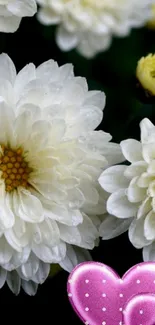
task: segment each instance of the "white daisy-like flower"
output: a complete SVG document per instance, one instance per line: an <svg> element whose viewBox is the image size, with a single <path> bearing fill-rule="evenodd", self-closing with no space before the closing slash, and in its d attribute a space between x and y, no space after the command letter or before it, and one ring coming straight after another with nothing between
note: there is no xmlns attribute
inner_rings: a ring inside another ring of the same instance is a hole
<svg viewBox="0 0 155 325"><path fill-rule="evenodd" d="M111 193L107 201L107 210L111 216L107 215L100 227L100 235L105 239L109 239L117 236L125 231L129 228L129 239L136 248L143 248L143 257L145 261L151 260L155 260L155 126L146 118L140 122L141 134L141 141L139 141L132 139L125 140L121 142L122 153L127 161L130 162L130 165L117 165L109 168L103 172L99 179L99 182L104 189L109 193Z"/></svg>
<svg viewBox="0 0 155 325"><path fill-rule="evenodd" d="M32 16L36 13L37 9L36 1L34 0L3 0L1 1L0 2L0 32L15 32L18 28L20 24L22 17L28 17Z"/></svg>
<svg viewBox="0 0 155 325"><path fill-rule="evenodd" d="M98 242L98 228L100 221L100 217L106 210L105 204L107 196L98 183L98 177L107 166L122 161L122 154L119 145L111 142L111 136L103 131L93 131L102 120L105 103L105 94L98 91L88 91L87 81L83 78L74 76L72 65L68 64L58 68L57 63L51 60L44 63L37 68L33 64L29 64L17 74L13 63L7 55L1 54L0 60L0 192L0 266L9 272L16 270L21 279L36 281L35 274L41 269L43 273L40 277L44 280L47 275L48 265L44 272L43 263L58 263L65 269L69 271L77 264L86 258L82 249L93 249Z"/></svg>
<svg viewBox="0 0 155 325"><path fill-rule="evenodd" d="M36 0L42 8L39 10L38 17L39 21L45 25L58 24L59 26L56 37L57 43L62 51L67 51L76 48L80 53L86 57L92 57L99 52L105 50L110 46L113 36L123 37L128 35L131 29L143 26L153 15L152 8L154 0Z"/></svg>

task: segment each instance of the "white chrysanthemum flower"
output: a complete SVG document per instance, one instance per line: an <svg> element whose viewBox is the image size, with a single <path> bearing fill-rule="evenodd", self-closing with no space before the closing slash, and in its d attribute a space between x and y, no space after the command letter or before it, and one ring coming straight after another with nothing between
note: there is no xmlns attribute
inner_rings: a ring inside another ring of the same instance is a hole
<svg viewBox="0 0 155 325"><path fill-rule="evenodd" d="M151 260L155 260L155 126L146 118L140 123L141 131L141 141L130 139L121 142L121 146L123 154L126 160L131 163L129 166L125 165L118 165L111 167L104 171L99 179L99 182L104 189L111 194L107 201L107 210L111 216L107 216L100 227L100 235L105 239L109 239L119 235L129 228L129 239L136 248L143 248L143 257L145 261Z"/></svg>
<svg viewBox="0 0 155 325"><path fill-rule="evenodd" d="M87 57L92 57L99 52L107 49L110 45L113 36L127 36L132 28L143 26L153 15L152 8L152 4L155 0L37 0L41 7L41 8L38 14L38 18L40 22L46 25L55 24L59 24L56 37L57 43L62 50L67 51L76 48L83 55Z"/></svg>
<svg viewBox="0 0 155 325"><path fill-rule="evenodd" d="M35 281L35 275L40 268L40 263L59 263L65 269L69 271L78 263L85 258L81 248L88 249L93 249L99 236L97 228L100 222L99 216L106 211L105 206L106 196L98 183L98 177L107 166L122 161L122 154L119 145L109 142L112 136L102 131L93 131L101 122L103 115L103 110L105 103L105 94L97 91L88 91L87 81L83 78L74 76L72 65L67 64L59 68L57 63L51 60L41 65L37 68L31 63L17 74L13 63L7 55L3 54L0 59L0 192L0 266L9 272L16 270L22 279ZM45 279L48 272L41 267L41 278Z"/></svg>
<svg viewBox="0 0 155 325"><path fill-rule="evenodd" d="M22 17L27 17L32 16L36 13L37 9L36 2L35 0L3 0L1 1L0 2L0 32L15 32L18 28L20 24Z"/></svg>

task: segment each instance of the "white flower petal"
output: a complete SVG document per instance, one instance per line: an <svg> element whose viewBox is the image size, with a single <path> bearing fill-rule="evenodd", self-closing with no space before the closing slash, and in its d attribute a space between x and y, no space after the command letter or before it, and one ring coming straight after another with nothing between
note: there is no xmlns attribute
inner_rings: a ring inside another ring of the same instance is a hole
<svg viewBox="0 0 155 325"><path fill-rule="evenodd" d="M12 61L8 55L3 53L3 54L0 55L0 76L7 80L13 85L16 77L16 70L14 65Z"/></svg>
<svg viewBox="0 0 155 325"><path fill-rule="evenodd" d="M3 100L10 106L14 104L15 100L14 90L12 85L9 80L3 79L1 75L0 82L0 98L1 96Z"/></svg>
<svg viewBox="0 0 155 325"><path fill-rule="evenodd" d="M39 244L41 245L32 244L32 249L36 256L44 262L47 263L58 263L65 257L66 251L66 247L65 243L61 242L60 243L58 246L53 247L47 246L49 245Z"/></svg>
<svg viewBox="0 0 155 325"><path fill-rule="evenodd" d="M142 148L141 143L136 140L132 139L127 139L129 140L125 140L120 143L123 154L126 159L127 160L132 163L143 160L142 153Z"/></svg>
<svg viewBox="0 0 155 325"><path fill-rule="evenodd" d="M1 131L0 136L0 143L5 143L9 142L10 144L14 143L14 136L13 127L14 117L14 113L11 107L10 108L4 100L4 99L0 97L0 127Z"/></svg>
<svg viewBox="0 0 155 325"><path fill-rule="evenodd" d="M52 24L56 24L60 22L60 17L53 12L53 13L50 12L48 8L44 8L44 9L38 11L38 15L37 15L39 22L45 24L43 25L47 25L47 26Z"/></svg>
<svg viewBox="0 0 155 325"><path fill-rule="evenodd" d="M92 206L95 205L97 205L99 199L99 195L97 191L90 182L82 182L82 179L80 185L80 189L82 192L84 197L87 202L87 204L90 204L90 202Z"/></svg>
<svg viewBox="0 0 155 325"><path fill-rule="evenodd" d="M149 163L153 160L155 159L155 152L154 143L146 143L148 144L143 144L142 151L143 157L146 162Z"/></svg>
<svg viewBox="0 0 155 325"><path fill-rule="evenodd" d="M30 253L30 248L31 247L27 246L25 247L20 251L22 252L16 252L15 250L12 256L12 257L8 263L4 264L3 265L3 266L6 270L11 271L18 268L20 265L26 263L29 257Z"/></svg>
<svg viewBox="0 0 155 325"><path fill-rule="evenodd" d="M87 94L88 90L88 85L86 79L82 77L75 77L77 78L68 79L64 85L64 86L61 91L60 96L60 100L69 105L70 103L71 107L68 107L68 112L71 114L68 116L71 123L72 120L76 120L76 118L80 117L80 114L83 114L83 110L87 112L88 107L90 107L90 113L93 113L93 109L97 109L97 107L89 104L89 106L83 106L83 102ZM78 104L80 109L76 110ZM75 105L75 110L72 106Z"/></svg>
<svg viewBox="0 0 155 325"><path fill-rule="evenodd" d="M124 161L124 159L123 155L121 151L121 148L119 144L110 142L111 143L105 144L104 143L104 147L102 153L106 158L108 162L109 166L112 165L117 164Z"/></svg>
<svg viewBox="0 0 155 325"><path fill-rule="evenodd" d="M131 202L136 203L140 202L144 200L146 196L146 189L144 188L140 188L138 185L138 179L139 179L138 177L134 177L131 181L127 190L128 201L129 200Z"/></svg>
<svg viewBox="0 0 155 325"><path fill-rule="evenodd" d="M112 193L120 189L127 188L129 182L124 175L124 174L126 170L126 166L122 165L114 166L107 169L103 172L99 178L99 182L102 188L107 191L107 192Z"/></svg>
<svg viewBox="0 0 155 325"><path fill-rule="evenodd" d="M2 288L5 283L7 275L6 269L5 271L1 266L0 268L0 290Z"/></svg>
<svg viewBox="0 0 155 325"><path fill-rule="evenodd" d="M90 91L87 95L86 99L85 99L84 103L86 106L91 105L101 108L101 110L103 110L105 106L106 98L105 94L103 92L99 91ZM109 142L111 139L110 137Z"/></svg>
<svg viewBox="0 0 155 325"><path fill-rule="evenodd" d="M34 196L28 191L23 188L19 188L21 189L18 189L18 193L15 198L15 194L14 196L14 200L17 200L13 203L16 205L16 212L19 217L24 220L33 223L38 222L42 222L44 219L44 214L42 205L38 198L37 198Z"/></svg>
<svg viewBox="0 0 155 325"><path fill-rule="evenodd" d="M155 261L155 242L154 242L149 245L144 247L143 250L143 258L144 262L153 261Z"/></svg>
<svg viewBox="0 0 155 325"><path fill-rule="evenodd" d="M124 189L122 189L112 193L107 202L107 210L109 213L110 214L116 216L116 217L125 219L126 218L133 217L136 215L138 208L138 204L129 202L126 193Z"/></svg>
<svg viewBox="0 0 155 325"><path fill-rule="evenodd" d="M55 246L58 244L59 244L60 235L59 230L57 223L53 220L46 218L42 223L38 224L34 227L34 232L33 239L37 244L37 239L40 233L41 235L41 242L43 242L43 243L51 246Z"/></svg>
<svg viewBox="0 0 155 325"><path fill-rule="evenodd" d="M29 280L37 273L39 266L39 260L32 252L27 262L22 265L21 266L21 271L25 279Z"/></svg>
<svg viewBox="0 0 155 325"><path fill-rule="evenodd" d="M139 207L138 209L137 218L138 219L142 217L147 215L148 213L152 208L151 202L151 198L147 197L142 203Z"/></svg>
<svg viewBox="0 0 155 325"><path fill-rule="evenodd" d="M95 245L95 240L99 237L99 233L98 233L97 229L91 220L88 216L83 214L83 223L77 227L79 231L81 236L81 243L78 245L81 247L89 249L93 249Z"/></svg>
<svg viewBox="0 0 155 325"><path fill-rule="evenodd" d="M137 176L141 176L141 174L143 174L146 170L148 165L147 164L145 161L139 161L134 163L133 162L130 166L126 166L126 170L125 170L124 174L127 178L131 179Z"/></svg>
<svg viewBox="0 0 155 325"><path fill-rule="evenodd" d="M154 240L155 238L155 215L154 211L150 211L146 217L145 219L144 226L144 234L147 240Z"/></svg>
<svg viewBox="0 0 155 325"><path fill-rule="evenodd" d="M54 119L53 124L52 122L51 127L50 138L51 138L53 143L56 144L56 143L61 141L65 133L66 129L66 125L64 120L60 119Z"/></svg>
<svg viewBox="0 0 155 325"><path fill-rule="evenodd" d="M84 109L77 109L74 115L68 122L69 122L69 126L67 130L67 138L76 137L80 137L82 133L89 132L91 132L94 128L95 130L100 123L101 123L103 116L103 114L100 108L93 106L89 105L91 106L84 107ZM83 97L85 97L77 93L80 92L80 87L76 85L76 89L72 91L72 96L68 95L69 99L73 101L73 100L78 101ZM75 97L75 99L71 98Z"/></svg>
<svg viewBox="0 0 155 325"><path fill-rule="evenodd" d="M141 121L140 125L141 133L141 139L142 143L144 143L148 142L149 136L151 131L154 127L153 123L149 120L150 119L145 118Z"/></svg>
<svg viewBox="0 0 155 325"><path fill-rule="evenodd" d="M59 75L58 73L59 78L59 82L61 82L61 84L62 84L68 80L70 80L74 77L74 73L73 69L74 69L73 65L70 63L66 63L68 64L65 64L59 68Z"/></svg>
<svg viewBox="0 0 155 325"><path fill-rule="evenodd" d="M17 99L21 97L20 96L25 87L31 80L35 79L36 76L35 71L35 67L32 63L27 65L17 74L17 76L15 82L14 87L17 97Z"/></svg>
<svg viewBox="0 0 155 325"><path fill-rule="evenodd" d="M84 133L78 138L80 143L85 144L87 144L90 149L90 150L97 151L99 150L102 154L102 152L104 153L105 148L105 144L106 146L108 141L109 142L112 138L110 134L102 131L89 131L91 132L86 132Z"/></svg>
<svg viewBox="0 0 155 325"><path fill-rule="evenodd" d="M38 284L32 281L28 281L22 280L21 283L21 285L23 289L28 295L33 296L36 294L38 288Z"/></svg>
<svg viewBox="0 0 155 325"><path fill-rule="evenodd" d="M83 222L83 217L80 211L74 209L68 208L64 205L65 206L61 205L55 204L54 203L53 201L51 205L49 205L49 210L46 211L46 213L48 213L49 218L54 219L59 222L66 225L71 226L76 226L81 223Z"/></svg>
<svg viewBox="0 0 155 325"><path fill-rule="evenodd" d="M11 291L16 295L18 295L20 291L21 281L21 280L17 272L15 271L11 271L13 272L8 272L7 275L7 283Z"/></svg>
<svg viewBox="0 0 155 325"><path fill-rule="evenodd" d="M78 231L77 227L73 227L69 226L71 227L61 224L59 224L60 237L64 242L75 245L79 246L78 245L80 244L81 240L81 238L79 230Z"/></svg>
<svg viewBox="0 0 155 325"><path fill-rule="evenodd" d="M2 16L0 18L0 31L6 33L11 33L15 32L18 28L20 24L21 20L21 18L19 17L14 16L10 16L6 17Z"/></svg>
<svg viewBox="0 0 155 325"><path fill-rule="evenodd" d="M13 0L15 1L10 1L12 2L7 5L8 10L14 15L21 17L22 16L33 16L37 10L36 3L34 0L17 0L19 1Z"/></svg>
<svg viewBox="0 0 155 325"><path fill-rule="evenodd" d="M132 218L124 219L123 220L115 217L111 215L107 214L108 215L105 215L103 220L101 224L99 229L99 233L103 240L106 240L114 238L120 235L128 230L131 223L133 219Z"/></svg>
<svg viewBox="0 0 155 325"><path fill-rule="evenodd" d="M15 222L14 227L5 231L5 237L10 245L18 252L22 252L23 248L26 247L29 243L29 236L30 236L29 232L26 232L26 229L24 221L22 219L16 218Z"/></svg>
<svg viewBox="0 0 155 325"><path fill-rule="evenodd" d="M7 242L5 238L3 237L1 237L0 240L0 265L4 264L9 262L12 256L13 252L13 250Z"/></svg>
<svg viewBox="0 0 155 325"><path fill-rule="evenodd" d="M65 30L65 29L60 27L57 32L56 39L58 45L62 51L67 51L72 49L76 46L78 42L78 38L76 34L70 33Z"/></svg>
<svg viewBox="0 0 155 325"><path fill-rule="evenodd" d="M81 263L86 261L90 261L92 260L91 256L88 251L81 248L69 245L67 245L67 250L66 254L65 259L64 259L59 263L62 268L68 272L71 272L74 268L77 265Z"/></svg>
<svg viewBox="0 0 155 325"><path fill-rule="evenodd" d="M139 187L144 188L148 188L149 184L151 183L154 178L154 176L147 174L149 173L144 172L144 174L143 172L139 178L137 183Z"/></svg>
<svg viewBox="0 0 155 325"><path fill-rule="evenodd" d="M53 81L58 74L58 64L53 60L49 60L43 63L39 66L37 67L36 72L36 78L40 79L46 82L50 82Z"/></svg>
<svg viewBox="0 0 155 325"><path fill-rule="evenodd" d="M147 240L144 234L144 224L145 218L141 218L138 220L134 219L131 224L129 228L129 239L133 245L134 246L139 249L139 248L143 248L145 246L150 244L152 242L148 240Z"/></svg>
<svg viewBox="0 0 155 325"><path fill-rule="evenodd" d="M152 160L148 166L147 170L148 174L153 174L154 177L155 171L155 160L153 160L153 162Z"/></svg>
<svg viewBox="0 0 155 325"><path fill-rule="evenodd" d="M37 105L39 106L42 104L45 94L45 86L43 86L43 82L40 80L34 79L36 80L31 80L24 89L17 104L18 107L22 106L26 104L30 104L30 103L37 106Z"/></svg>
<svg viewBox="0 0 155 325"><path fill-rule="evenodd" d="M39 265L38 270L34 276L33 275L32 280L36 283L40 284L44 283L44 282L48 276L50 272L50 264L42 262L43 261L39 261Z"/></svg>
<svg viewBox="0 0 155 325"><path fill-rule="evenodd" d="M0 203L0 222L1 230L5 231L6 230L10 228L14 225L15 221L14 213L13 212L11 208L9 195L4 193L5 189L4 188L4 184L3 182L0 186L0 196L1 194Z"/></svg>

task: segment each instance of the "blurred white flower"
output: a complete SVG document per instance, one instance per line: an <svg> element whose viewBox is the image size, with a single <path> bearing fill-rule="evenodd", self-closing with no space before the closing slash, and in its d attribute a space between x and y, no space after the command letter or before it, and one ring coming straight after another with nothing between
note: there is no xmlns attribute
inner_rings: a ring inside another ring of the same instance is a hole
<svg viewBox="0 0 155 325"><path fill-rule="evenodd" d="M36 1L34 0L3 0L5 1L0 1L0 32L15 32L18 28L21 21L22 17L27 17L32 16L36 13L37 9Z"/></svg>
<svg viewBox="0 0 155 325"><path fill-rule="evenodd" d="M117 236L125 231L129 228L129 239L136 248L143 248L143 257L145 261L151 260L155 260L155 126L146 118L140 122L141 132L141 141L130 139L121 142L121 146L124 157L131 163L129 166L125 165L118 165L109 168L103 172L99 179L99 182L106 191L111 194L107 201L107 210L111 216L106 216L100 228L100 235L105 239L109 239Z"/></svg>
<svg viewBox="0 0 155 325"><path fill-rule="evenodd" d="M39 21L45 25L58 24L59 26L56 37L57 43L62 51L67 51L76 48L80 53L86 57L92 57L97 53L106 49L110 46L113 36L123 37L128 35L131 29L143 26L153 15L152 8L153 0L37 0L41 7L38 14Z"/></svg>
<svg viewBox="0 0 155 325"><path fill-rule="evenodd" d="M69 271L80 261L86 258L81 248L88 249L93 249L98 242L98 227L100 223L99 217L106 211L105 203L107 195L98 184L98 178L103 170L109 165L122 161L122 154L119 145L109 142L112 136L102 131L93 131L102 120L105 103L105 94L98 91L88 91L87 81L83 78L74 76L72 65L68 64L58 68L57 63L51 60L42 64L37 69L33 64L29 64L17 74L14 64L7 55L3 54L0 57L0 188L0 266L9 272L15 269L22 279L35 281L35 275L39 270L43 263L60 263L64 269ZM42 279L47 277L48 266ZM69 245L74 245L71 249Z"/></svg>

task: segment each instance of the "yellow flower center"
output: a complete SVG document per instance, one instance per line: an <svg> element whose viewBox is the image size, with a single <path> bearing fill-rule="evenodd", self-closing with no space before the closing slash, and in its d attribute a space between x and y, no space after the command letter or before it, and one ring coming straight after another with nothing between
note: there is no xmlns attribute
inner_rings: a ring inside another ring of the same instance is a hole
<svg viewBox="0 0 155 325"><path fill-rule="evenodd" d="M1 173L2 171L1 177L5 182L5 188L7 192L10 192L14 190L19 186L25 187L26 188L28 187L28 183L29 175L32 170L29 167L23 156L23 150L19 148L19 149L12 150L11 148L1 145L0 169Z"/></svg>

